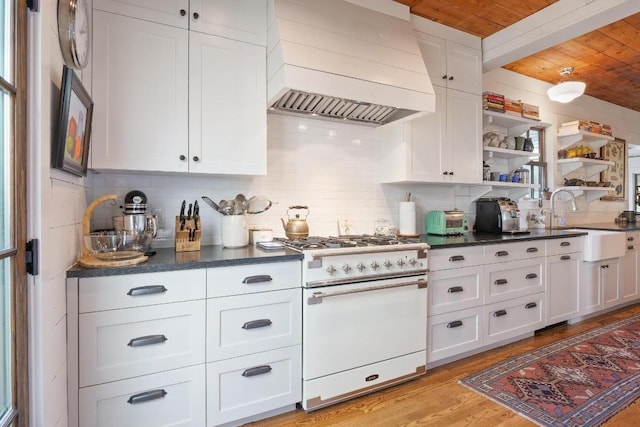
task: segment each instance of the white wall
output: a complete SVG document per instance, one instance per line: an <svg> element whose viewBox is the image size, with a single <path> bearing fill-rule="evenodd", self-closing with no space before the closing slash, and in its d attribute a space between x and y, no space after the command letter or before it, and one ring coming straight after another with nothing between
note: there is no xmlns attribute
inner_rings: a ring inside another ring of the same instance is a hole
<svg viewBox="0 0 640 427"><path fill-rule="evenodd" d="M87 204L87 192L90 185L90 179L79 178L50 168L52 128L58 110L57 103L63 63L57 39L57 0L45 0L40 2L40 11L30 17L30 42L31 48L29 68L30 94L28 105L30 117L41 121L29 130L29 192L28 196L29 226L29 238L39 238L41 245L40 275L31 280L29 292L30 306L30 408L31 426L67 426L66 395L66 311L65 272L78 258L82 216Z"/></svg>

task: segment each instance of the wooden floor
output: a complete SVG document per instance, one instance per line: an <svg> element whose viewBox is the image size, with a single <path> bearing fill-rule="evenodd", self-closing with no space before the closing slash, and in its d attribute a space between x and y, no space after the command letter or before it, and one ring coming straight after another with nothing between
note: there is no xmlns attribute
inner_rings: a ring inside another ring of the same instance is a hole
<svg viewBox="0 0 640 427"><path fill-rule="evenodd" d="M250 426L385 426L492 426L533 426L532 422L458 384L458 380L501 361L555 341L604 324L640 313L640 304L570 325L559 325L540 332L533 337L446 365L428 370L427 374L413 381L310 413L306 413L301 409L255 423ZM625 427L640 424L640 399L608 421L605 427Z"/></svg>

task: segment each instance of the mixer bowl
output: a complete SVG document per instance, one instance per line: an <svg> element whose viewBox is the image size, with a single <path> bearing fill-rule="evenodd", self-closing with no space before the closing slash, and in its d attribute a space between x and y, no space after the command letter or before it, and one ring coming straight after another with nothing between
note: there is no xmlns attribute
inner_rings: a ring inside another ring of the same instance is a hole
<svg viewBox="0 0 640 427"><path fill-rule="evenodd" d="M131 251L146 252L150 250L153 239L153 234L151 231L139 232L135 232L123 231L118 233L122 236L122 249L126 251Z"/></svg>
<svg viewBox="0 0 640 427"><path fill-rule="evenodd" d="M104 231L102 232L93 232L84 236L84 241L90 255L101 260L120 260L134 258L141 256L150 249L153 240L153 236L151 232L138 233L126 231Z"/></svg>

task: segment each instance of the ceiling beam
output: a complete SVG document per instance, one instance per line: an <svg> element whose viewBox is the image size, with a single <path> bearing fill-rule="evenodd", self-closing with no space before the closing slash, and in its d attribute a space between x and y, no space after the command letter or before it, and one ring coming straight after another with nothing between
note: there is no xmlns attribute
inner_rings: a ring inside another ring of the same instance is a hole
<svg viewBox="0 0 640 427"><path fill-rule="evenodd" d="M518 60L576 37L595 30L631 15L640 12L640 0L560 0L539 11L492 35L482 40L483 57L483 71L486 72Z"/></svg>

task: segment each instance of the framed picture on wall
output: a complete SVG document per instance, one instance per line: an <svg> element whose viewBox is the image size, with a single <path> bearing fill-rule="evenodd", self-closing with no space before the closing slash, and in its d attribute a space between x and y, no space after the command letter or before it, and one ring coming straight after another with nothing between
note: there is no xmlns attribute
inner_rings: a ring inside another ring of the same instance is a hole
<svg viewBox="0 0 640 427"><path fill-rule="evenodd" d="M72 68L63 66L58 122L52 148L52 166L56 168L78 176L86 176L87 171L90 142L93 107L93 102Z"/></svg>
<svg viewBox="0 0 640 427"><path fill-rule="evenodd" d="M616 138L615 140L609 142L601 148L601 157L605 160L614 162L614 164L607 167L601 174L600 182L610 182L610 189L606 196L601 197L601 200L624 200L626 196L627 158L627 145L625 140Z"/></svg>

